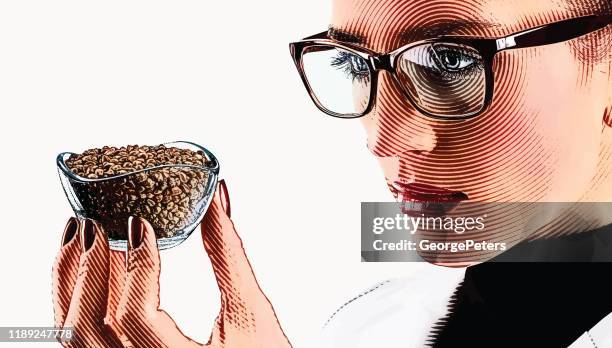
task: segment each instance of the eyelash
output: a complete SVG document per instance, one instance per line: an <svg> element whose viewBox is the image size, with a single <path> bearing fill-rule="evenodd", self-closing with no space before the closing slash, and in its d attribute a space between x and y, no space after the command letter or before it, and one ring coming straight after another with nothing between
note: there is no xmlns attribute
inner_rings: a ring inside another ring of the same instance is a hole
<svg viewBox="0 0 612 348"><path fill-rule="evenodd" d="M356 72L353 68L352 62L351 61L352 57L357 57L351 53L345 52L338 52L336 56L332 58L331 66L335 67L335 68L344 72L346 76L351 78L351 80L361 82L369 76L369 72ZM358 58L361 59L361 57Z"/></svg>
<svg viewBox="0 0 612 348"><path fill-rule="evenodd" d="M472 55L465 51L443 47L436 49L436 54L440 55L447 52L451 52L458 55L462 57L468 57L475 62L464 68L459 69L455 71L449 71L445 69L441 68L435 71L431 71L437 73L443 78L446 79L461 79L466 77L472 74L477 70L483 70L484 65L481 58ZM436 60L433 56L432 59Z"/></svg>
<svg viewBox="0 0 612 348"><path fill-rule="evenodd" d="M462 79L467 77L474 73L477 70L481 70L484 65L480 58L472 55L465 51L448 48L440 48L435 52L439 55L449 52L456 54L462 57L468 57L475 62L466 67L455 71L451 71L441 68L435 70L431 69L432 73L440 74L438 75L444 79ZM332 58L331 66L344 72L351 80L360 82L369 76L369 72L359 72L354 70L351 60L354 57L360 57L347 52L338 52L336 56Z"/></svg>

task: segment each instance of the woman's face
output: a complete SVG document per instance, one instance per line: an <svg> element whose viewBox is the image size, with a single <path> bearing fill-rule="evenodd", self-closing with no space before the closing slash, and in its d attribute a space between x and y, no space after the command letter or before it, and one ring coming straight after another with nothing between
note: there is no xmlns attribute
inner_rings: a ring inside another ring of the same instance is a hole
<svg viewBox="0 0 612 348"><path fill-rule="evenodd" d="M385 71L380 72L375 107L361 119L367 133L367 146L382 166L389 188L399 202L418 199L421 191L445 194L462 192L470 201L489 202L558 202L611 201L612 133L604 122L611 105L611 35L609 27L568 42L500 52L494 58L494 92L491 106L480 116L465 121L447 121L428 118L419 113L406 98L397 84ZM334 40L352 42L378 53L387 53L411 42L442 35L461 35L483 37L501 37L549 23L594 13L594 8L581 8L577 1L561 0L334 0L330 35Z"/></svg>

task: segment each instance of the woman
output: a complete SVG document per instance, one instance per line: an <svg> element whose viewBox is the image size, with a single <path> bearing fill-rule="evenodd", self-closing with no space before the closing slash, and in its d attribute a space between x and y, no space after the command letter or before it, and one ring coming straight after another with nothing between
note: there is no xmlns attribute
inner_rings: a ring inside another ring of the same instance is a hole
<svg viewBox="0 0 612 348"><path fill-rule="evenodd" d="M603 344L604 332L612 332L612 302L609 263L496 263L484 261L611 261L612 212L609 205L592 203L612 201L612 19L612 6L609 1L548 0L544 1L458 0L334 0L332 23L327 31L291 45L292 54L309 94L319 109L332 117L359 118L367 131L367 146L383 168L390 191L403 206L412 206L426 212L431 203L499 202L503 203L534 202L534 208L520 214L501 214L484 236L515 246L502 254L498 249L479 255L472 253L424 255L427 260L448 265L471 265L462 275L441 269L412 280L386 281L363 293L336 312L328 324L323 345L331 347L419 347L428 344L447 347L498 346L520 347L527 346L565 347L577 340ZM560 206L544 202L568 202Z"/></svg>
<svg viewBox="0 0 612 348"><path fill-rule="evenodd" d="M306 64L298 66L318 107L326 113L340 117L360 117L368 135L368 147L381 163L389 188L399 202L610 202L612 197L612 73L610 9L609 1L548 0L535 2L496 0L385 0L335 0L330 30L315 37L317 43L295 43L292 53ZM602 326L594 326L612 311L612 290L604 278L612 268L604 263L468 263L473 264L464 271L439 267L422 279L383 282L341 308L326 326L324 343L331 347L417 347L429 344L436 346L566 346L578 340L603 343ZM103 233L93 221L69 221L54 273L56 326L75 326L78 338L66 346L195 346L159 307L159 258L149 224L134 218L131 223L127 267L122 255L108 250ZM222 295L222 308L208 347L290 347L268 300L258 286L229 217L228 191L221 186L203 223L204 245L211 259ZM580 248L567 248L553 258L585 260L602 237L610 236L611 213L579 210L574 214L554 213L529 230L522 240L548 236L544 243L581 244ZM515 239L509 252L527 253L538 261L542 249ZM538 27L560 22L532 35L513 36ZM381 54L396 51L401 63L392 66L390 57ZM455 284L438 281L450 272ZM491 38L500 40L471 40L464 37ZM611 255L611 244L600 254ZM492 252L487 258L507 255ZM578 236L582 243L567 240Z"/></svg>

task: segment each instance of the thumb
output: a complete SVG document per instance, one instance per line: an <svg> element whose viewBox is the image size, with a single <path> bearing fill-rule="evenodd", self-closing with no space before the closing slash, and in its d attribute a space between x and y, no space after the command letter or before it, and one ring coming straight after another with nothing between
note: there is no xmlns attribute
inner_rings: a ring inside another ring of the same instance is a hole
<svg viewBox="0 0 612 348"><path fill-rule="evenodd" d="M240 346L263 346L264 340L269 347L291 347L289 342L281 327L272 305L259 286L244 249L243 244L229 216L229 196L225 182L221 180L218 185L210 206L202 222L202 233L204 246L211 261L221 295L221 310L211 337L211 342L223 342L231 336L233 342ZM236 331L242 335L235 335Z"/></svg>
<svg viewBox="0 0 612 348"><path fill-rule="evenodd" d="M210 205L201 225L204 247L210 259L220 291L225 298L238 296L245 301L245 296L264 296L258 284L250 263L245 252L242 241L238 234L230 217L229 198L227 187L224 180L220 180Z"/></svg>

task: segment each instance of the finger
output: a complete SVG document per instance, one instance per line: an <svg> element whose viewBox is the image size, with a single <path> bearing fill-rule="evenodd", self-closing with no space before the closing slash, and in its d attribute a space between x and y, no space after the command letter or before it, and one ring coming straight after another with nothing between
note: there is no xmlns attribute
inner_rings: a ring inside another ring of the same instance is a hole
<svg viewBox="0 0 612 348"><path fill-rule="evenodd" d="M126 252L110 250L109 253L109 278L108 282L109 290L107 305L106 316L103 322L112 327L116 327L115 317L125 284L127 272L126 267Z"/></svg>
<svg viewBox="0 0 612 348"><path fill-rule="evenodd" d="M218 185L217 189L202 224L202 231L204 246L210 258L221 294L221 309L209 343L210 347L233 345L240 347L255 346L254 342L267 342L266 346L283 347L291 346L278 321L272 305L259 286L249 261L244 250L242 242L229 215L229 196L225 182L221 180Z"/></svg>
<svg viewBox="0 0 612 348"><path fill-rule="evenodd" d="M229 197L225 181L221 180L214 195L211 203L201 225L204 245L211 262L221 294L240 293L244 296L248 294L255 295L262 294L249 261L244 250L242 242L229 215Z"/></svg>
<svg viewBox="0 0 612 348"><path fill-rule="evenodd" d="M145 310L157 310L159 306L159 288L160 260L154 231L152 227L146 220L136 217L131 217L128 222L128 244L126 281L122 294L121 305L126 304L139 307Z"/></svg>
<svg viewBox="0 0 612 348"><path fill-rule="evenodd" d="M131 217L129 223L127 276L121 299L117 309L117 320L120 330L127 340L137 347L157 347L161 346L178 347L184 347L197 346L198 344L186 337L178 328L172 319L163 311L159 311L159 288L160 260L154 231L152 227L146 220L136 217Z"/></svg>
<svg viewBox="0 0 612 348"><path fill-rule="evenodd" d="M66 224L62 238L62 244L55 262L52 273L53 283L52 287L53 291L54 319L55 327L62 328L69 308L70 301L76 281L81 251L78 236L79 223L78 219L71 217Z"/></svg>
<svg viewBox="0 0 612 348"><path fill-rule="evenodd" d="M101 228L93 220L87 219L81 223L80 238L82 252L80 257L78 274L64 327L74 327L74 337L70 342L70 346L79 347L122 347L115 335L104 326L103 319L106 312L108 291L109 251L106 237Z"/></svg>

